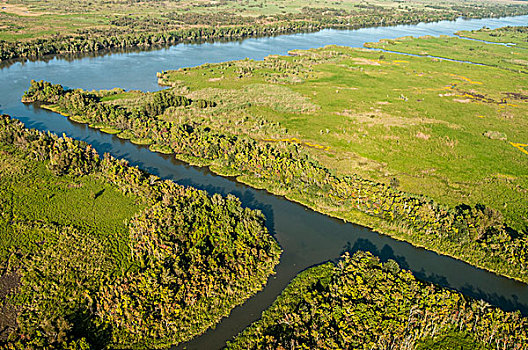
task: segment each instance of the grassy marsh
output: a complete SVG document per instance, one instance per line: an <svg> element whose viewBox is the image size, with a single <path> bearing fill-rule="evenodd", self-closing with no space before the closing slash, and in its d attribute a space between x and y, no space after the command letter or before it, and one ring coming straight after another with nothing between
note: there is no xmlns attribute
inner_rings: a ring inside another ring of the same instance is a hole
<svg viewBox="0 0 528 350"><path fill-rule="evenodd" d="M327 167L341 174L358 173L365 177L388 183L395 178L404 191L427 195L441 202L453 205L460 203L484 203L503 212L511 225L521 230L528 225L528 215L524 202L528 181L524 170L528 165L526 155L511 143L526 143L528 132L526 91L527 75L495 67L491 67L341 47L328 47L301 52L292 52L290 57L270 57L262 62L232 62L163 73L160 83L172 85L189 96L214 99L219 105L216 109L205 111L168 111L161 117L167 120L195 120L232 133L247 134L256 139L282 139L295 138L303 142L324 146L324 150L306 147L306 151ZM259 83L263 95L279 86L291 96L287 101L294 103L302 98L314 107L305 111L283 111L271 95L266 101L241 99L237 105L230 96L246 96L244 90ZM476 53L483 45L489 50L505 56L504 47L451 38L447 44L455 46L455 41L463 41L465 45L459 48L465 52L472 46ZM404 40L409 47L426 46L430 41L445 42L443 38ZM251 67L250 73L240 74L242 64ZM526 50L516 49L520 58L528 58ZM448 50L452 58L457 58L457 50Z"/></svg>

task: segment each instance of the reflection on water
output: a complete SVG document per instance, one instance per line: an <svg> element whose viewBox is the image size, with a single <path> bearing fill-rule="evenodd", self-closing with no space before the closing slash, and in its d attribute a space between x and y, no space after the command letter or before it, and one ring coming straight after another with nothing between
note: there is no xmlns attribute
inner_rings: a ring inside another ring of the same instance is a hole
<svg viewBox="0 0 528 350"><path fill-rule="evenodd" d="M351 31L324 30L316 33L288 35L269 38L248 39L238 42L179 45L165 49L143 52L116 53L73 60L54 58L48 61L17 63L0 70L0 112L15 116L30 127L66 135L89 142L101 153L108 152L117 157L129 159L130 163L159 176L213 193L234 194L248 207L261 210L267 216L267 227L284 249L276 275L271 277L265 289L236 309L213 330L187 344L188 348L205 349L219 348L229 339L259 317L262 311L268 307L297 273L311 266L336 259L345 251L367 250L385 260L392 259L421 279L460 291L470 296L483 299L506 310L518 309L528 315L528 286L473 267L463 262L428 251L377 233L365 228L322 215L297 204L238 183L234 179L217 176L202 168L188 166L169 156L153 153L148 149L69 121L62 116L20 103L20 98L32 79L44 79L67 86L88 89L106 89L116 87L128 89L157 90L155 72L200 64L245 58L260 59L270 54L285 54L290 50L336 44L360 47L365 42L408 35L431 35L450 34L463 29L478 29L484 26L492 28L508 25L526 25L528 16L514 18L473 20L462 20L386 28L370 28Z"/></svg>

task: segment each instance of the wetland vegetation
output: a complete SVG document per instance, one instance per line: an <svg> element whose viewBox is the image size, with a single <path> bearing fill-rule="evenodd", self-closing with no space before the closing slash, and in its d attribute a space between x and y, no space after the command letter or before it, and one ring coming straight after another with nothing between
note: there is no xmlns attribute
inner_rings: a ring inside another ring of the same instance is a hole
<svg viewBox="0 0 528 350"><path fill-rule="evenodd" d="M159 348L188 340L214 325L232 309L262 288L278 262L281 249L264 227L264 217L260 212L242 208L238 199L232 196L208 196L205 192L159 179L108 155L100 156L89 145L69 138L27 129L17 121L3 114L0 118L0 210L1 214L0 229L0 347L7 349L49 348L82 349L95 348Z"/></svg>
<svg viewBox="0 0 528 350"><path fill-rule="evenodd" d="M293 51L286 57L271 56L262 61L242 60L159 73L159 82L172 87L161 92L147 93L117 89L106 91L65 90L59 85L33 81L22 101L43 103L45 107L137 143L150 145L152 150L168 153L193 164L207 165L217 173L236 176L242 182L280 194L327 214L367 225L387 234L522 281L528 281L526 271L528 238L526 232L528 217L525 202L528 179L524 171L528 163L524 146L527 129L526 118L526 74L500 66L484 66L361 49L327 47L304 51ZM504 56L503 46L454 38L464 42L459 51L488 45L485 49ZM507 48L521 57L527 57L524 48ZM164 101L156 111L149 107L155 100ZM406 39L425 44L434 39Z"/></svg>
<svg viewBox="0 0 528 350"><path fill-rule="evenodd" d="M528 48L528 39L526 35L527 27L513 27L509 26L507 27L500 28L493 30L487 28L483 28L479 30L469 31L462 31L455 33L462 37L473 39L499 43L519 47Z"/></svg>

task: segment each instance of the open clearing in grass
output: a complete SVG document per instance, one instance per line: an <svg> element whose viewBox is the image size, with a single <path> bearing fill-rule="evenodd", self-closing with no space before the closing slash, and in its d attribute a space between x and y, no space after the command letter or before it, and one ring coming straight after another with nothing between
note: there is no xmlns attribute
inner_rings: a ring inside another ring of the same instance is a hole
<svg viewBox="0 0 528 350"><path fill-rule="evenodd" d="M0 263L4 263L10 254L17 250L21 253L30 253L38 247L38 242L50 237L34 237L31 230L20 230L11 225L11 221L50 223L66 226L72 225L77 227L87 234L92 235L102 242L112 258L116 272L123 271L129 266L128 229L124 223L143 208L144 204L133 196L126 196L114 188L91 175L74 178L67 176L58 177L52 174L43 163L24 160L17 152L0 145L0 209L2 213L2 219L0 223Z"/></svg>

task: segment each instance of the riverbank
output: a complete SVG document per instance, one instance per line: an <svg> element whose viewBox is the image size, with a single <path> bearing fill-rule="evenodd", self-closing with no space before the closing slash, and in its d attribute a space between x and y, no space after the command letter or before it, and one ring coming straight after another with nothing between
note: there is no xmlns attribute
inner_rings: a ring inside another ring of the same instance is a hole
<svg viewBox="0 0 528 350"><path fill-rule="evenodd" d="M364 5L355 1L326 4L324 8L317 4L303 2L287 4L265 1L248 6L227 2L216 2L199 6L190 2L178 2L160 10L146 1L132 11L125 3L103 3L85 8L82 2L69 4L67 13L53 2L32 2L32 8L28 9L21 4L10 4L10 8L25 8L22 12L13 13L7 9L0 12L4 25L0 30L0 61L40 59L48 55L63 55L79 53L87 53L119 49L144 49L207 40L236 40L244 38L316 31L327 28L342 29L353 29L377 26L386 26L468 18L498 17L524 15L528 13L528 6L514 2L460 4L455 2L436 5L418 2L401 6L382 2L375 5Z"/></svg>

